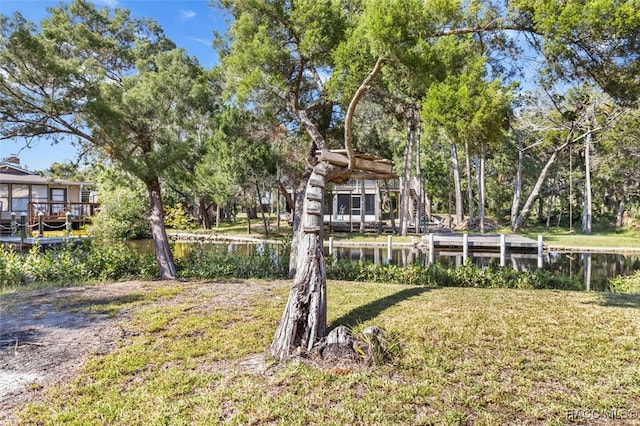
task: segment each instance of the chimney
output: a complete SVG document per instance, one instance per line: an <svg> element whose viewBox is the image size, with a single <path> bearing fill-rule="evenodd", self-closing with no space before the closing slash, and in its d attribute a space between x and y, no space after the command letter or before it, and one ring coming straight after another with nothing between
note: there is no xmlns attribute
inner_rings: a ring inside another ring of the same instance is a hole
<svg viewBox="0 0 640 426"><path fill-rule="evenodd" d="M20 161L19 157L15 156L11 156L11 157L6 158L6 162L12 164L19 166L20 165Z"/></svg>

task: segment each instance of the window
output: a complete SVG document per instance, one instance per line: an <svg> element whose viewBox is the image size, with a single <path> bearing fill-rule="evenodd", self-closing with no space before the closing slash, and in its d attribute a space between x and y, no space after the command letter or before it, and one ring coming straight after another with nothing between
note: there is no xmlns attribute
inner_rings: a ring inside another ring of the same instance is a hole
<svg viewBox="0 0 640 426"><path fill-rule="evenodd" d="M66 189L58 188L53 188L50 190L51 196L51 201L55 203L51 205L51 214L54 215L59 214L65 210L66 196Z"/></svg>
<svg viewBox="0 0 640 426"><path fill-rule="evenodd" d="M9 211L9 185L7 184L0 184L0 211L6 212Z"/></svg>
<svg viewBox="0 0 640 426"><path fill-rule="evenodd" d="M375 195L373 194L366 194L365 197L365 214L368 215L375 215Z"/></svg>
<svg viewBox="0 0 640 426"><path fill-rule="evenodd" d="M353 196L352 199L352 215L356 216L360 216L361 210L361 197L359 196Z"/></svg>
<svg viewBox="0 0 640 426"><path fill-rule="evenodd" d="M350 203L349 198L349 194L338 194L337 212L338 216L340 216L349 215Z"/></svg>
<svg viewBox="0 0 640 426"><path fill-rule="evenodd" d="M11 189L11 211L18 213L21 212L28 212L29 190L29 185L25 184L12 184Z"/></svg>
<svg viewBox="0 0 640 426"><path fill-rule="evenodd" d="M85 216L90 216L90 206L87 204L91 202L91 191L81 191L81 201L82 205L73 207L73 212L74 216L78 217Z"/></svg>
<svg viewBox="0 0 640 426"><path fill-rule="evenodd" d="M47 196L48 188L46 185L32 185L31 190L31 200L34 204L35 210L39 212L45 212L47 209L47 205L46 203L48 200Z"/></svg>

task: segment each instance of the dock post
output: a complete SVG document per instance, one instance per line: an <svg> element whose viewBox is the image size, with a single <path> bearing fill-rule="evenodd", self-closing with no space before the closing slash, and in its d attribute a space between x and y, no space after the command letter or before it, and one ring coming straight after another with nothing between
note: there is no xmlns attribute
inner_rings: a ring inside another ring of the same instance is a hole
<svg viewBox="0 0 640 426"><path fill-rule="evenodd" d="M21 226L20 224L21 230L21 234L20 232L21 239L21 243L24 243L24 241L26 237L26 233L27 227L26 222L27 214L26 212L22 212L21 215Z"/></svg>
<svg viewBox="0 0 640 426"><path fill-rule="evenodd" d="M542 235L538 235L538 254L537 265L539 269L543 268L543 237Z"/></svg>
<svg viewBox="0 0 640 426"><path fill-rule="evenodd" d="M506 265L506 235L504 234L500 234L500 266L503 267Z"/></svg>
<svg viewBox="0 0 640 426"><path fill-rule="evenodd" d="M65 216L66 233L68 238L70 236L72 231L71 212L67 212Z"/></svg>
<svg viewBox="0 0 640 426"><path fill-rule="evenodd" d="M333 255L333 237L329 237L329 254L330 256Z"/></svg>
<svg viewBox="0 0 640 426"><path fill-rule="evenodd" d="M390 264L392 259L392 235L390 235L388 236L387 247L387 263Z"/></svg>
<svg viewBox="0 0 640 426"><path fill-rule="evenodd" d="M39 237L43 237L44 235L44 221L43 223L44 214L41 212L39 212L38 217L38 235Z"/></svg>
<svg viewBox="0 0 640 426"><path fill-rule="evenodd" d="M428 256L429 256L428 260L430 265L434 264L435 260L435 241L434 234L429 232L428 237L428 248L429 252Z"/></svg>
<svg viewBox="0 0 640 426"><path fill-rule="evenodd" d="M11 212L11 223L10 228L11 236L15 236L17 232L17 223L16 214L15 212Z"/></svg>
<svg viewBox="0 0 640 426"><path fill-rule="evenodd" d="M463 235L463 263L468 257L468 235L469 234L465 233Z"/></svg>

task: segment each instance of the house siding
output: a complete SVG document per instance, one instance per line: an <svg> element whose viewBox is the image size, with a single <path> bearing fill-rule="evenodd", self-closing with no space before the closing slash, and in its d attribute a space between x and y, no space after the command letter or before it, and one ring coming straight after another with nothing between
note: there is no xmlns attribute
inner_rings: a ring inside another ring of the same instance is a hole
<svg viewBox="0 0 640 426"><path fill-rule="evenodd" d="M16 213L18 219L22 213L27 213L31 220L41 211L48 217L57 217L69 210L77 217L88 215L90 210L81 205L83 192L90 183L84 182L77 182L43 177L10 164L0 164L0 222L6 225L10 222L12 213ZM56 190L58 196L63 195L58 199L52 199L52 193L56 195ZM50 203L60 201L56 205Z"/></svg>

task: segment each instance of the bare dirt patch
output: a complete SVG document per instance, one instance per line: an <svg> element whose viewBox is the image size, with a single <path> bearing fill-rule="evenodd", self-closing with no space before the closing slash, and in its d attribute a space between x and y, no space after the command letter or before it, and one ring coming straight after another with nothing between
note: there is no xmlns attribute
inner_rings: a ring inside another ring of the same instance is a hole
<svg viewBox="0 0 640 426"><path fill-rule="evenodd" d="M122 311L117 319L107 311L101 311L98 307L116 304L121 300L131 301L134 294L141 294L144 283L135 281L100 286L59 288L24 291L0 296L0 422L11 419L16 406L26 401L46 385L68 381L90 353L105 353L112 349L122 333L120 322L126 319L127 313ZM91 310L84 309L91 306Z"/></svg>
<svg viewBox="0 0 640 426"><path fill-rule="evenodd" d="M149 282L141 281L129 281L96 286L40 289L0 295L0 425L13 421L16 408L36 398L42 389L50 385L66 383L72 380L75 372L91 354L105 354L114 349L126 336L126 321L130 319L138 301L144 302L149 293L159 288L180 287L184 290L174 297L158 298L154 303L168 304L179 303L182 298L204 295L205 303L215 305L241 305L260 292L274 287L287 285L286 282L260 283L243 282L242 286L232 283L187 283L175 281Z"/></svg>

